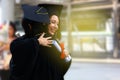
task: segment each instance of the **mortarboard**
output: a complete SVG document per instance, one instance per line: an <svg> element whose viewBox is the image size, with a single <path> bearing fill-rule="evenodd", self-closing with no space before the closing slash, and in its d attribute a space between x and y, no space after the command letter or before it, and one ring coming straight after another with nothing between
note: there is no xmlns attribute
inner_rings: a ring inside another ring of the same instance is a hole
<svg viewBox="0 0 120 80"><path fill-rule="evenodd" d="M36 22L45 23L49 23L50 21L49 20L49 16L47 10L43 7L36 6L32 6L25 4L23 4L22 7L24 13L24 17L22 17Z"/></svg>
<svg viewBox="0 0 120 80"><path fill-rule="evenodd" d="M59 4L40 4L37 6L46 8L49 16L50 17L53 15L57 15L59 18L63 7L63 5Z"/></svg>

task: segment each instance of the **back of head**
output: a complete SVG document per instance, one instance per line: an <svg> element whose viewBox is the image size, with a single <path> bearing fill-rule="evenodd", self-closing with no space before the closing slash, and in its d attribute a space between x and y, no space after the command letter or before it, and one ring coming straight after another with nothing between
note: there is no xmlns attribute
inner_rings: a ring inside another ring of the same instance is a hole
<svg viewBox="0 0 120 80"><path fill-rule="evenodd" d="M47 30L48 26L48 24L36 22L28 19L23 18L22 23L23 28L25 32L25 35L29 37L32 37L41 33L46 32L47 32L48 28Z"/></svg>
<svg viewBox="0 0 120 80"><path fill-rule="evenodd" d="M24 27L25 35L26 35L31 37L41 33L44 32L48 31L47 30L47 27L50 21L49 20L49 16L47 10L43 7L36 6L32 6L26 4L22 5L23 12L24 14L22 22L23 29Z"/></svg>
<svg viewBox="0 0 120 80"><path fill-rule="evenodd" d="M14 29L14 32L16 32L16 27L14 22L10 21L9 25Z"/></svg>

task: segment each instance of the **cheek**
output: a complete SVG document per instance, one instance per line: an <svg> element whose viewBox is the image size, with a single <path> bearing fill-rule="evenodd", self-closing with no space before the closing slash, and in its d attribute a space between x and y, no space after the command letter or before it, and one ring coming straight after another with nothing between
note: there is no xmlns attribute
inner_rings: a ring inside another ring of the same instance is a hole
<svg viewBox="0 0 120 80"><path fill-rule="evenodd" d="M11 29L7 32L10 34L13 34L14 32L15 31Z"/></svg>
<svg viewBox="0 0 120 80"><path fill-rule="evenodd" d="M48 30L50 30L54 27L53 26L51 23L48 27Z"/></svg>

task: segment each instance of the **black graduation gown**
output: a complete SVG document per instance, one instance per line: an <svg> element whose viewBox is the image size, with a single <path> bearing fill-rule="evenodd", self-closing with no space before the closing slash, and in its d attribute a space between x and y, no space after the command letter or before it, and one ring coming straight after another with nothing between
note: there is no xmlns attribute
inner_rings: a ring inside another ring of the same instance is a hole
<svg viewBox="0 0 120 80"><path fill-rule="evenodd" d="M64 62L66 61L64 59L60 59L60 53L56 50L54 46L53 46L49 48L50 47L46 47L39 45L39 44L37 40L37 38L33 37L35 38L27 38L24 36L19 38L18 38L11 43L10 50L12 54L12 58L10 62L10 76L9 80L64 80L64 74L66 73L70 66L71 62L72 61L68 62Z"/></svg>

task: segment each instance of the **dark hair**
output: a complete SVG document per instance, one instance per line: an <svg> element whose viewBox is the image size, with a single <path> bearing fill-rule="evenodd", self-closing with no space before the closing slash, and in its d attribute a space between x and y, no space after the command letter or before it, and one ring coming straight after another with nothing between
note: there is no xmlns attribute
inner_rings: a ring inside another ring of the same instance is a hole
<svg viewBox="0 0 120 80"><path fill-rule="evenodd" d="M15 23L11 21L10 20L9 26L13 28L14 32L14 37L16 37L15 33L16 33L17 30L16 29Z"/></svg>
<svg viewBox="0 0 120 80"><path fill-rule="evenodd" d="M54 36L56 38L59 40L61 39L61 29L60 24L61 24L59 16L55 15L57 16L59 20L58 29ZM51 16L56 14L51 14L50 18L53 17Z"/></svg>
<svg viewBox="0 0 120 80"><path fill-rule="evenodd" d="M22 20L22 26L25 32L25 35L28 37L32 37L36 35L44 32L48 34L49 36L48 29L48 25L50 24L41 23L37 22L24 18ZM61 33L60 26L59 24L59 28L55 35L52 37L59 39L61 39ZM32 29L30 29L29 23L30 24Z"/></svg>
<svg viewBox="0 0 120 80"><path fill-rule="evenodd" d="M58 24L59 28L55 34L54 36L56 36L54 37L60 40L61 38L61 32L60 23L59 26Z"/></svg>
<svg viewBox="0 0 120 80"><path fill-rule="evenodd" d="M38 34L45 32L47 32L48 28L48 24L44 23L41 23L37 22L24 18L23 18L22 22L22 26L25 32L25 35L29 37L32 37ZM31 30L30 28L31 25Z"/></svg>

